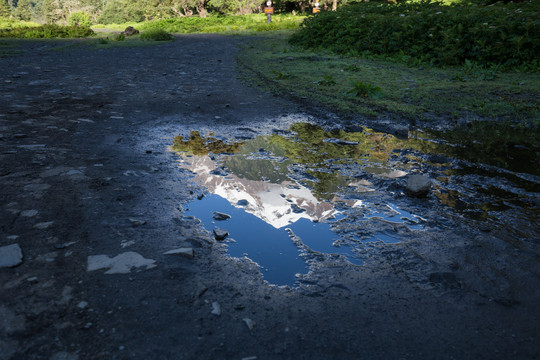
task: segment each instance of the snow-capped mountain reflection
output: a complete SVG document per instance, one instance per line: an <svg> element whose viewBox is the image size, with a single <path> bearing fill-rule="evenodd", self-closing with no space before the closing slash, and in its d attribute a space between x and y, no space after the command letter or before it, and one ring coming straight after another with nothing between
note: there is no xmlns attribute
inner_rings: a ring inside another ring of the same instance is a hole
<svg viewBox="0 0 540 360"><path fill-rule="evenodd" d="M194 156L184 157L180 162L181 167L189 170L195 174L194 180L207 188L210 192L218 195L228 200L230 204L236 207L241 207L247 212L252 214L278 229L293 223L303 218L313 221L321 221L331 217L338 212L330 203L317 200L310 189L287 180L276 183L265 181L258 181L242 178L232 173L224 174L220 166L208 156Z"/></svg>

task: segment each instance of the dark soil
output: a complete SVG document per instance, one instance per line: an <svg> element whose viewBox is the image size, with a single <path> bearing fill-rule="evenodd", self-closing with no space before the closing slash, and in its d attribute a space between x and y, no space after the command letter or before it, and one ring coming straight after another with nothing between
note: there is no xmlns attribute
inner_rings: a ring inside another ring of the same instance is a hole
<svg viewBox="0 0 540 360"><path fill-rule="evenodd" d="M97 49L83 46L56 48L73 42L31 41L17 43L20 54L0 59L0 246L18 243L24 255L23 263L13 268L0 268L0 359L441 359L531 359L540 357L540 267L537 241L523 242L499 231L457 223L452 229L434 229L409 241L381 247L362 267L336 261L314 269L297 289L275 287L263 282L256 265L248 260L229 258L223 245L218 242L194 220L183 216L181 206L202 192L175 163L175 155L167 150L180 126L236 133L246 131L258 134L287 128L290 123L305 118L321 123L340 123L332 114L307 114L300 104L264 93L239 81L234 59L240 42L252 40L235 37L197 35L178 37L175 42L148 47ZM105 255L111 257L132 251L156 262L153 268L138 267L125 274L104 274L105 270L87 271L88 256ZM179 247L194 248L194 258L162 254ZM221 315L211 314L213 301L221 304ZM243 319L251 319L255 325L250 329Z"/></svg>

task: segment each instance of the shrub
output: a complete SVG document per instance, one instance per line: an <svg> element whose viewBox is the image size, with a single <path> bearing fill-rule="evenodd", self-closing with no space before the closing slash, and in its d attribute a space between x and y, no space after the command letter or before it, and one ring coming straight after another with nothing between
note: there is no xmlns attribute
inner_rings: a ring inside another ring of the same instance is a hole
<svg viewBox="0 0 540 360"><path fill-rule="evenodd" d="M68 18L68 24L71 26L84 26L89 27L93 24L88 13L82 12L76 12L71 14Z"/></svg>
<svg viewBox="0 0 540 360"><path fill-rule="evenodd" d="M172 35L165 31L161 29L151 29L145 31L141 33L141 36L140 36L142 40L165 41L169 41L175 39Z"/></svg>
<svg viewBox="0 0 540 360"><path fill-rule="evenodd" d="M507 68L514 68L529 64L533 64L540 50L540 24L539 7L532 2L506 5L499 3L488 6L459 3L448 5L428 1L391 4L369 2L345 6L334 12L325 12L304 21L299 32L293 35L291 43L309 48L325 48L337 53L356 56L377 55L390 56L403 59L414 59L439 65L462 65L467 59L481 66L500 64Z"/></svg>
<svg viewBox="0 0 540 360"><path fill-rule="evenodd" d="M89 27L81 26L63 26L50 24L36 27L25 27L6 29L0 30L0 37L13 38L82 38L91 36L95 34Z"/></svg>

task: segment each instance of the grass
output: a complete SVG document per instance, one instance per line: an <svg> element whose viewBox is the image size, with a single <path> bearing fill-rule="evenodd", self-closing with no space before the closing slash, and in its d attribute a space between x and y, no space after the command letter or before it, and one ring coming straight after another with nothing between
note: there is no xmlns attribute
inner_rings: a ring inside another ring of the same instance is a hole
<svg viewBox="0 0 540 360"><path fill-rule="evenodd" d="M537 100L540 95L540 75L536 73L502 72L492 71L490 77L466 75L469 68L457 67L443 69L432 67L413 67L397 62L338 56L329 52L303 50L288 43L288 33L270 35L252 42L244 48L239 57L240 65L251 71L253 76L263 80L258 82L277 93L294 93L299 97L346 114L359 114L372 117L378 117L392 114L396 117L403 117L412 121L435 122L442 118L452 123L467 120L504 120L530 123L538 120L540 110Z"/></svg>

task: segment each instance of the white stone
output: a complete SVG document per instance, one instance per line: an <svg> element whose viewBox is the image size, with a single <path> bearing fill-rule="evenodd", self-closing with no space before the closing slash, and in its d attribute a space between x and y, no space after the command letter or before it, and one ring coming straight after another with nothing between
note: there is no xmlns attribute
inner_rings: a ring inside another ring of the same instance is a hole
<svg viewBox="0 0 540 360"><path fill-rule="evenodd" d="M193 258L194 256L194 252L193 248L180 248L176 249L170 250L164 253L166 255L179 255L184 256L189 258Z"/></svg>
<svg viewBox="0 0 540 360"><path fill-rule="evenodd" d="M0 247L0 268L5 267L14 267L22 263L23 256L22 251L19 244L12 244L6 246Z"/></svg>
<svg viewBox="0 0 540 360"><path fill-rule="evenodd" d="M145 267L149 269L156 267L155 260L145 258L135 252L127 252L118 255L112 259L106 255L99 255L89 256L88 259L87 271L93 271L101 269L110 269L104 274L129 273L132 268Z"/></svg>
<svg viewBox="0 0 540 360"><path fill-rule="evenodd" d="M41 229L41 230L49 228L54 222L52 221L48 222L44 222L38 223L35 225L34 224L34 228Z"/></svg>
<svg viewBox="0 0 540 360"><path fill-rule="evenodd" d="M38 210L37 210L31 209L33 210L26 210L21 212L20 215L24 217L33 217L37 215L38 214Z"/></svg>
<svg viewBox="0 0 540 360"><path fill-rule="evenodd" d="M213 307L211 314L213 314L217 316L220 316L221 314L221 307L219 303L217 302L213 302L212 305L212 309Z"/></svg>

